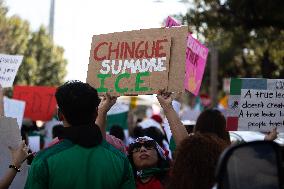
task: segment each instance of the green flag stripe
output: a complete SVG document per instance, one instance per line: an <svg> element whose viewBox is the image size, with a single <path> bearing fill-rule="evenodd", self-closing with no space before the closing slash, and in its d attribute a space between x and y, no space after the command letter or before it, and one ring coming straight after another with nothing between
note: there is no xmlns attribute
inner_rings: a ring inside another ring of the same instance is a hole
<svg viewBox="0 0 284 189"><path fill-rule="evenodd" d="M108 132L113 125L118 125L124 129L127 129L128 127L127 122L128 112L125 112L116 114L108 115L107 118L107 130Z"/></svg>
<svg viewBox="0 0 284 189"><path fill-rule="evenodd" d="M241 95L242 80L240 79L233 78L231 79L230 90L230 95Z"/></svg>

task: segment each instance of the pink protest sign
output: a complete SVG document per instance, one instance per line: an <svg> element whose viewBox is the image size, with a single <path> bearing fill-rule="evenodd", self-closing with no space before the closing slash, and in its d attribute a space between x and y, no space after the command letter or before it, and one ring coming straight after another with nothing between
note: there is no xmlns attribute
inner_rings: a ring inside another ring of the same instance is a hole
<svg viewBox="0 0 284 189"><path fill-rule="evenodd" d="M172 17L168 16L166 22L166 27L179 26L181 25L175 21Z"/></svg>
<svg viewBox="0 0 284 189"><path fill-rule="evenodd" d="M187 44L186 57L186 74L184 84L185 89L186 89L196 96L198 95L202 81L203 76L206 63L208 54L208 49L197 40L192 37L190 33L188 36Z"/></svg>

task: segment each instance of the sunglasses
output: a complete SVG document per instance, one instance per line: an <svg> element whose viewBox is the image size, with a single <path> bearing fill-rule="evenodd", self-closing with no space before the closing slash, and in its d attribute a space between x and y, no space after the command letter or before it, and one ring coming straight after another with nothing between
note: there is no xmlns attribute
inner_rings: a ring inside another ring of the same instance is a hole
<svg viewBox="0 0 284 189"><path fill-rule="evenodd" d="M156 148L156 142L152 140L148 140L150 141L138 142L130 145L129 148L132 153L135 153L140 151L143 145L147 150L151 150Z"/></svg>

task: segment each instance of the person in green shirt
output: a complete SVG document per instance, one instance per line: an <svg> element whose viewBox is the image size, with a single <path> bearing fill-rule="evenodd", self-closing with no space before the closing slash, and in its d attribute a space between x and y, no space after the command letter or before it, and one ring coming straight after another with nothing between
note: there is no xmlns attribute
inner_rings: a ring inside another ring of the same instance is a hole
<svg viewBox="0 0 284 189"><path fill-rule="evenodd" d="M68 189L86 189L90 188L103 189L110 189L114 188L129 189L135 188L135 183L131 166L126 156L118 150L105 141L105 138L96 122L96 118L101 111L98 111L100 102L97 91L88 84L77 81L72 81L66 83L58 88L55 94L58 106L58 118L63 121L64 127L60 136L59 135L60 142L38 153L31 165L25 188L26 189ZM102 120L106 115L100 115Z"/></svg>

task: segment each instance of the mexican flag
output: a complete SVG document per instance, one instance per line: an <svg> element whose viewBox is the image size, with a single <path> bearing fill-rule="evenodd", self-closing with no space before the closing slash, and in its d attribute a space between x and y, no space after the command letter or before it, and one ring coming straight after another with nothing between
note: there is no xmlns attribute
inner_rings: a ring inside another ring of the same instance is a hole
<svg viewBox="0 0 284 189"><path fill-rule="evenodd" d="M109 111L107 114L107 130L108 132L113 125L117 125L121 126L124 130L128 129L127 121L128 117L129 105L122 103L116 103Z"/></svg>
<svg viewBox="0 0 284 189"><path fill-rule="evenodd" d="M284 113L284 79L275 79L253 78L232 78L230 86L230 94L227 115L227 131L253 131L268 132L272 129L277 127L278 132L284 132L284 119L283 121Z"/></svg>

